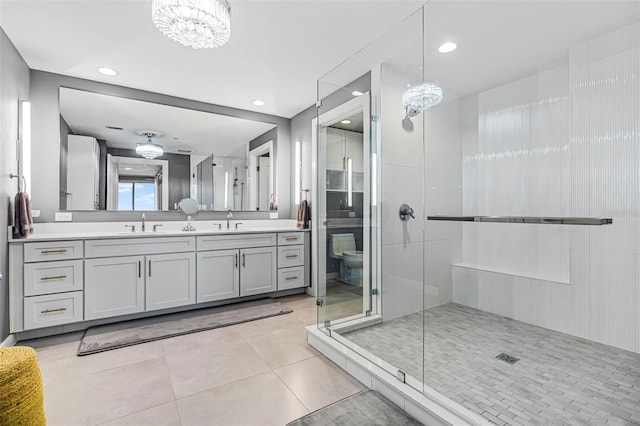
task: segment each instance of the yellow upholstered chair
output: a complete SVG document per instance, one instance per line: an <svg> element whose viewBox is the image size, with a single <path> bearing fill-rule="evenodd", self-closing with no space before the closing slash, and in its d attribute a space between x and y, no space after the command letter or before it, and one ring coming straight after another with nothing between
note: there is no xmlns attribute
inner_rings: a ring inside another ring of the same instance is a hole
<svg viewBox="0 0 640 426"><path fill-rule="evenodd" d="M43 400L43 385L36 352L31 347L18 346L14 347L0 348L0 426L40 426L46 424Z"/></svg>

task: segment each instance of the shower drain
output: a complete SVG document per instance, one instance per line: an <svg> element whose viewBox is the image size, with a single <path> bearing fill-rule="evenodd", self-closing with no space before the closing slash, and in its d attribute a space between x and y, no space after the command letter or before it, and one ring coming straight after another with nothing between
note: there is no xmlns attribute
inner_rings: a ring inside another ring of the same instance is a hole
<svg viewBox="0 0 640 426"><path fill-rule="evenodd" d="M496 356L495 357L495 358L506 362L510 364L514 364L521 360L520 359L512 356L505 353L501 353Z"/></svg>

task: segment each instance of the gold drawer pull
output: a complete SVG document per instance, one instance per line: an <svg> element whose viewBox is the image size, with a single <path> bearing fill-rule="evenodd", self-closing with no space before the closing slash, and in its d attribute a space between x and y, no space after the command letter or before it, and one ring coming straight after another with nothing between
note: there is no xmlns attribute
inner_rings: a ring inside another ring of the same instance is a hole
<svg viewBox="0 0 640 426"><path fill-rule="evenodd" d="M289 259L292 258L296 258L299 256L297 255L288 255L285 257Z"/></svg>
<svg viewBox="0 0 640 426"><path fill-rule="evenodd" d="M63 279L67 278L67 275L60 275L56 276L49 276L40 278L41 281L54 280Z"/></svg>
<svg viewBox="0 0 640 426"><path fill-rule="evenodd" d="M68 309L64 307L60 307L62 308L53 309L49 309L41 311L41 314L45 314L59 312L65 311Z"/></svg>
<svg viewBox="0 0 640 426"><path fill-rule="evenodd" d="M67 249L52 249L50 250L41 250L41 254L49 254L66 253L67 251Z"/></svg>
<svg viewBox="0 0 640 426"><path fill-rule="evenodd" d="M299 237L286 237L286 241L295 241L299 240Z"/></svg>
<svg viewBox="0 0 640 426"><path fill-rule="evenodd" d="M300 277L295 276L297 277L287 277L286 280L288 281L295 280L296 280Z"/></svg>
<svg viewBox="0 0 640 426"><path fill-rule="evenodd" d="M239 267L238 266L238 255L236 252L235 257L235 268Z"/></svg>

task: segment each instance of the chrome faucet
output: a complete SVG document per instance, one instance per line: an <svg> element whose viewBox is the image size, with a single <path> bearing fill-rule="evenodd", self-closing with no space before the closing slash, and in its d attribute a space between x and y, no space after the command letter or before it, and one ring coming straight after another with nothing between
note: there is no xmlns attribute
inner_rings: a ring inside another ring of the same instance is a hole
<svg viewBox="0 0 640 426"><path fill-rule="evenodd" d="M145 223L146 217L144 212L143 211L141 218L142 223L141 227L141 231L144 232L145 232L146 228L145 227Z"/></svg>
<svg viewBox="0 0 640 426"><path fill-rule="evenodd" d="M227 222L226 225L226 229L230 229L230 219L233 217L231 209L229 209L226 218Z"/></svg>

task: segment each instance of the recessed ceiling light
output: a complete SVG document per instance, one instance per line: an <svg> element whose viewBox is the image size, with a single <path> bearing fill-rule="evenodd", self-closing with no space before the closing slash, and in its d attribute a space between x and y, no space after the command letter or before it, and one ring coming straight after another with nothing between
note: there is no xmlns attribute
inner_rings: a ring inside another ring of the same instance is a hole
<svg viewBox="0 0 640 426"><path fill-rule="evenodd" d="M260 99L254 99L252 102L253 105L257 106L261 106L265 105L265 101Z"/></svg>
<svg viewBox="0 0 640 426"><path fill-rule="evenodd" d="M349 120L342 120L341 123L344 124L351 124L351 121Z"/></svg>
<svg viewBox="0 0 640 426"><path fill-rule="evenodd" d="M437 50L441 53L448 53L452 52L457 49L457 44L453 42L444 42Z"/></svg>
<svg viewBox="0 0 640 426"><path fill-rule="evenodd" d="M101 73L108 76L114 76L118 75L118 72L110 68L106 67L101 67L97 70Z"/></svg>
<svg viewBox="0 0 640 426"><path fill-rule="evenodd" d="M361 96L365 93L355 90L352 92L353 97L354 96Z"/></svg>
<svg viewBox="0 0 640 426"><path fill-rule="evenodd" d="M134 170L130 167L124 167L124 170L131 171L129 170Z"/></svg>

